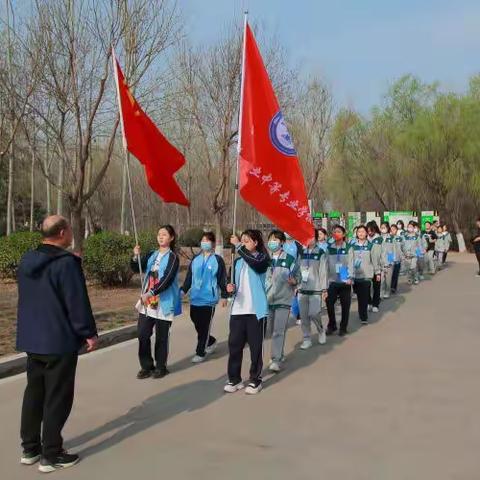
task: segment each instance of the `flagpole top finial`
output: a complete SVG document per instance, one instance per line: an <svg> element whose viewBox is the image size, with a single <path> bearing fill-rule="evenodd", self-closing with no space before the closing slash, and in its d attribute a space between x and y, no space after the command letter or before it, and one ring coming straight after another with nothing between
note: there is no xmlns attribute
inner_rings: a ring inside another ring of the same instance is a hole
<svg viewBox="0 0 480 480"><path fill-rule="evenodd" d="M248 15L249 12L247 11L249 10L245 10L244 13L244 15Z"/></svg>

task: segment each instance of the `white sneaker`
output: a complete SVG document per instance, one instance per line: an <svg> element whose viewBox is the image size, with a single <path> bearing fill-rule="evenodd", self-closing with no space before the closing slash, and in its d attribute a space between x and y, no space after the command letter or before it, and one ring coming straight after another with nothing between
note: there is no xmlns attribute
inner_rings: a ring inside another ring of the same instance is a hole
<svg viewBox="0 0 480 480"><path fill-rule="evenodd" d="M296 325L301 325L301 319L297 319L296 321Z"/></svg>
<svg viewBox="0 0 480 480"><path fill-rule="evenodd" d="M233 384L233 382L228 382L224 387L224 392L229 393L234 393L244 388L244 386L243 382L241 382L237 384Z"/></svg>
<svg viewBox="0 0 480 480"><path fill-rule="evenodd" d="M312 343L311 339L304 339L299 349L306 350L312 347Z"/></svg>
<svg viewBox="0 0 480 480"><path fill-rule="evenodd" d="M21 457L20 462L23 465L32 465L39 461L41 459L41 455L36 453L34 454L26 453L24 452Z"/></svg>
<svg viewBox="0 0 480 480"><path fill-rule="evenodd" d="M415 285L418 285L419 284L419 280L417 278L414 282Z"/></svg>
<svg viewBox="0 0 480 480"><path fill-rule="evenodd" d="M245 390L245 393L249 395L253 395L257 394L261 391L263 387L261 382L256 385L256 384L252 382L250 383L249 383Z"/></svg>
<svg viewBox="0 0 480 480"><path fill-rule="evenodd" d="M373 307L372 310L372 312L377 313L379 312L379 308L377 307Z"/></svg>
<svg viewBox="0 0 480 480"><path fill-rule="evenodd" d="M269 370L273 372L280 372L281 368L279 363L274 361L272 361L269 366Z"/></svg>
<svg viewBox="0 0 480 480"><path fill-rule="evenodd" d="M326 344L327 340L325 329L323 329L320 333L319 331L318 340L319 344L323 345Z"/></svg>
<svg viewBox="0 0 480 480"><path fill-rule="evenodd" d="M206 354L211 354L216 350L218 343L216 340L213 344L205 348L205 350Z"/></svg>
<svg viewBox="0 0 480 480"><path fill-rule="evenodd" d="M202 357L198 355L195 355L191 360L191 362L195 364L200 363L202 363L205 359L205 357Z"/></svg>
<svg viewBox="0 0 480 480"><path fill-rule="evenodd" d="M384 299L388 299L390 296L390 294L386 293L385 293L383 297Z"/></svg>
<svg viewBox="0 0 480 480"><path fill-rule="evenodd" d="M368 311L372 311L373 307L370 303L368 306Z"/></svg>

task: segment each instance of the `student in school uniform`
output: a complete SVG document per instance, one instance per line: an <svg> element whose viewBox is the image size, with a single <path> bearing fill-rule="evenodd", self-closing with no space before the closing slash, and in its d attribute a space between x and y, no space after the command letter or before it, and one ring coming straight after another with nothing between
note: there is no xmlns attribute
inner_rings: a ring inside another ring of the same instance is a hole
<svg viewBox="0 0 480 480"><path fill-rule="evenodd" d="M315 237L303 251L300 260L301 282L299 286L298 295L300 310L301 324L303 339L300 349L306 350L312 347L311 332L311 324L314 324L318 333L318 340L320 344L326 344L326 329L323 325L321 320L322 300L326 296L327 286L326 255L324 250L318 246L318 230L315 230Z"/></svg>
<svg viewBox="0 0 480 480"><path fill-rule="evenodd" d="M381 292L381 298L385 299L390 297L392 280L393 270L396 258L395 255L395 249L394 238L390 233L390 226L388 222L383 222L380 227L380 231L383 239L382 246L381 263L382 269Z"/></svg>
<svg viewBox="0 0 480 480"><path fill-rule="evenodd" d="M394 250L394 259L392 271L391 289L391 293L394 294L397 292L398 286L398 281L400 273L402 263L404 260L404 236L398 233L398 228L396 224L392 224L390 228L390 233L393 240Z"/></svg>
<svg viewBox="0 0 480 480"><path fill-rule="evenodd" d="M138 322L139 360L141 368L137 375L137 379L156 378L162 378L168 374L167 364L169 347L169 333L174 317L180 313L180 293L178 285L179 258L175 251L176 235L174 228L170 225L163 225L158 231L157 238L159 249L140 257L141 251L138 245L134 248L134 256L131 261L131 267L134 272L139 272L139 261L145 276L141 297L136 306L139 316ZM151 353L151 337L155 327L155 335L154 360Z"/></svg>
<svg viewBox="0 0 480 480"><path fill-rule="evenodd" d="M329 244L328 239L328 234L326 229L322 228L318 228L317 231L317 235L318 239L317 243L318 247L325 251L325 253L327 249Z"/></svg>
<svg viewBox="0 0 480 480"><path fill-rule="evenodd" d="M225 264L223 258L215 253L216 238L214 232L205 232L200 243L201 252L193 258L189 266L185 280L180 291L185 294L190 291L190 316L197 333L197 341L196 352L192 359L192 363L200 363L204 361L207 355L213 353L218 341L210 334L216 305L220 302L221 306L226 307L228 295L226 289L227 277Z"/></svg>
<svg viewBox="0 0 480 480"><path fill-rule="evenodd" d="M295 258L297 263L303 249L302 245L298 241L294 240L292 236L286 232L285 233L286 240L283 246L283 250L288 254ZM300 317L300 313L298 299L296 294L292 302L291 312L293 316L296 320L297 325L301 325Z"/></svg>
<svg viewBox="0 0 480 480"><path fill-rule="evenodd" d="M358 309L359 317L362 325L368 324L368 305L370 296L371 282L375 271L379 269L379 265L373 262L379 262L380 257L374 257L373 252L374 244L369 241L367 229L364 225L359 225L356 230L356 239L351 242L351 248L353 252L354 280L354 289L357 295Z"/></svg>
<svg viewBox="0 0 480 480"><path fill-rule="evenodd" d="M244 388L241 375L244 345L249 344L251 361L249 382L244 392L248 394L258 394L262 388L263 350L263 344L266 320L268 315L268 304L265 287L265 276L270 263L270 259L265 248L261 232L257 230L250 229L243 232L240 238L232 234L231 241L239 257L234 261L233 272L234 283L227 284L227 292L233 295L233 299L230 320L228 372L228 381L223 390L228 393L234 393Z"/></svg>
<svg viewBox="0 0 480 480"><path fill-rule="evenodd" d="M273 230L269 235L267 245L271 258L271 262L266 274L266 290L269 309L268 326L268 330L272 337L271 348L271 360L269 366L269 370L275 372L279 372L283 366L285 341L288 324L288 320L293 299L295 298L295 293L296 287L301 281L299 266L294 257L284 251L283 247L286 240L285 234L281 231L277 230Z"/></svg>
<svg viewBox="0 0 480 480"><path fill-rule="evenodd" d="M333 243L330 244L327 250L327 269L328 275L327 280L328 284L327 297L327 308L329 320L327 331L327 335L331 335L337 331L337 324L335 314L335 303L339 298L341 306L341 319L339 332L339 336L345 336L348 332L348 328L351 300L351 287L353 280L353 251L350 244L346 240L346 231L344 227L340 225L335 225L332 231Z"/></svg>
<svg viewBox="0 0 480 480"><path fill-rule="evenodd" d="M443 225L443 229L445 244L445 251L442 260L442 264L445 264L446 262L448 252L450 249L452 242L452 237L450 233L447 224Z"/></svg>
<svg viewBox="0 0 480 480"><path fill-rule="evenodd" d="M447 243L445 238L445 234L443 230L443 226L437 226L436 234L437 238L436 237L434 257L435 265L435 269L438 270L442 267L443 263L443 259L447 248Z"/></svg>
<svg viewBox="0 0 480 480"><path fill-rule="evenodd" d="M375 313L379 311L379 309L381 298L380 292L381 288L382 268L381 262L383 238L380 233L380 229L375 221L367 222L368 241L372 243L372 257L374 265L374 272L372 279L371 291L369 301L369 309Z"/></svg>
<svg viewBox="0 0 480 480"><path fill-rule="evenodd" d="M424 254L420 236L415 233L415 222L413 221L408 223L407 232L404 236L404 242L403 240L405 263L407 269L408 283L417 285L419 283L417 265L417 258Z"/></svg>
<svg viewBox="0 0 480 480"><path fill-rule="evenodd" d="M423 233L423 238L426 246L425 261L425 267L428 273L435 274L435 264L434 260L435 244L437 236L430 222L425 222L425 230Z"/></svg>

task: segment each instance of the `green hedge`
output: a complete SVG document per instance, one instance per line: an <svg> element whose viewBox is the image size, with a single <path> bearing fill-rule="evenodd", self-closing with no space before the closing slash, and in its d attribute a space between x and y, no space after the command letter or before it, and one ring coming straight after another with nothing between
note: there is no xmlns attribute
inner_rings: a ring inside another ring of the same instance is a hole
<svg viewBox="0 0 480 480"><path fill-rule="evenodd" d="M37 248L41 241L41 236L39 232L22 231L13 233L9 236L4 236L0 237L0 277L12 279L16 277L16 271L21 257L28 251Z"/></svg>
<svg viewBox="0 0 480 480"><path fill-rule="evenodd" d="M132 256L132 250L135 244L133 237L123 235L119 233L105 231L88 237L85 241L83 252L83 265L88 276L92 277L100 281L103 286L126 286L132 278L133 274L130 267L130 260Z"/></svg>

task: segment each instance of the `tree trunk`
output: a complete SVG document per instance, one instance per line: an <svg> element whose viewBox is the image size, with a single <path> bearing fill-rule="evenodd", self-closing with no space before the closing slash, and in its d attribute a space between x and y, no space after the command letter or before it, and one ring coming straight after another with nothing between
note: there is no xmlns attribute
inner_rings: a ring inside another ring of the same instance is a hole
<svg viewBox="0 0 480 480"><path fill-rule="evenodd" d="M8 165L8 179L7 202L7 212L6 229L6 233L8 237L12 232L12 227L13 219L12 221L13 205L13 143L12 141L10 148L9 160Z"/></svg>
<svg viewBox="0 0 480 480"><path fill-rule="evenodd" d="M57 213L58 215L62 215L63 209L63 194L64 172L64 160L62 156L59 161L58 183L59 187L57 193Z"/></svg>
<svg viewBox="0 0 480 480"><path fill-rule="evenodd" d="M82 219L82 214L83 208L75 206L71 208L71 214L72 226L74 241L74 248L75 252L81 253L83 248L84 237L85 231L85 226Z"/></svg>
<svg viewBox="0 0 480 480"><path fill-rule="evenodd" d="M35 174L34 176L35 164L35 152L33 148L32 152L31 171L31 179L30 177L31 182L30 191L31 189L30 196L30 229L31 233L33 231L34 217L34 189L35 185L34 180Z"/></svg>

